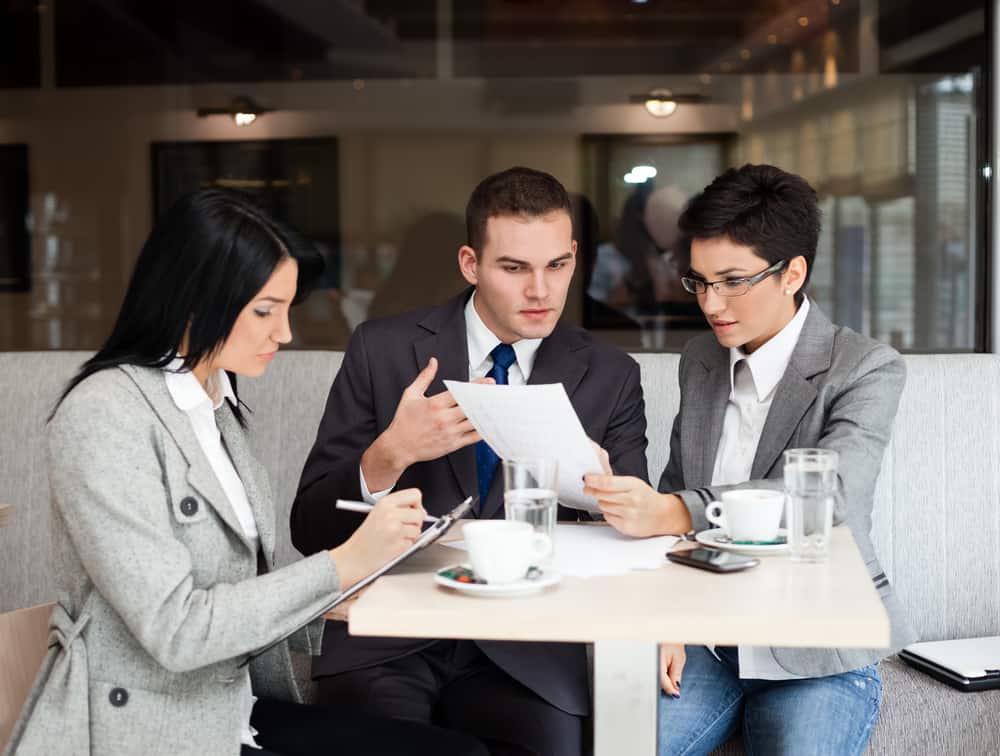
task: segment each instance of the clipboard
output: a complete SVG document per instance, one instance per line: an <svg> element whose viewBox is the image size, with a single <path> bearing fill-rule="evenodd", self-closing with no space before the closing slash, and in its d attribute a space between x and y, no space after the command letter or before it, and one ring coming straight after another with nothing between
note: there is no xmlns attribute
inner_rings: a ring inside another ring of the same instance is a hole
<svg viewBox="0 0 1000 756"><path fill-rule="evenodd" d="M478 498L470 496L423 531L413 544L403 552L363 578L346 590L340 593L315 614L305 625L324 615L341 603L351 598L384 574L414 554L437 541L442 536L473 507ZM247 657L239 666L244 668L252 659L265 653L286 640L302 628L297 629L283 636Z"/></svg>

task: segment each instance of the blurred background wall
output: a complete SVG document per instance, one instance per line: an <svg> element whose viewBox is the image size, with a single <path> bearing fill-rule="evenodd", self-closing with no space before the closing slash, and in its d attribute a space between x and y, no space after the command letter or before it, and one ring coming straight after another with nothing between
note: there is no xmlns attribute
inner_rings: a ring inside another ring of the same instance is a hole
<svg viewBox="0 0 1000 756"><path fill-rule="evenodd" d="M464 238L464 204L477 181L517 163L553 172L574 196L580 261L566 314L602 338L634 350L677 350L704 326L693 302L676 284L673 223L685 200L728 166L767 161L806 177L819 191L825 223L810 296L836 320L907 351L980 351L987 348L989 56L987 4L957 0L942 8L911 0L342 0L232 0L208 3L123 0L0 0L0 349L94 349L111 327L133 262L155 218L179 193L212 184L241 188L311 236L328 259L324 283L294 315L295 346L341 348L361 320L440 301L461 288L454 257Z"/></svg>

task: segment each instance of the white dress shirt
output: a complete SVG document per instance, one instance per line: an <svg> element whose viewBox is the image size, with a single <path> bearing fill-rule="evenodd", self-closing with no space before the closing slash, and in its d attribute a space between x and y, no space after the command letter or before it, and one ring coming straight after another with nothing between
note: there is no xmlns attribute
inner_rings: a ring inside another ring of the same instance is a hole
<svg viewBox="0 0 1000 756"><path fill-rule="evenodd" d="M724 417L722 432L714 464L712 486L718 486L742 483L749 480L759 441L779 382L784 374L799 338L809 310L809 301L805 297L795 316L781 331L748 356L741 348L730 348L730 368L731 390ZM791 674L778 665L768 647L740 646L738 650L741 679L764 679L771 680L800 679L798 675Z"/></svg>
<svg viewBox="0 0 1000 756"><path fill-rule="evenodd" d="M465 316L469 364L469 381L485 377L494 363L489 353L502 342L483 322L475 306L475 291L465 307ZM522 339L511 344L515 352L516 361L508 369L508 385L516 386L525 385L530 378L536 355L543 339Z"/></svg>
<svg viewBox="0 0 1000 756"><path fill-rule="evenodd" d="M230 505L235 512L246 537L258 548L259 535L254 516L243 485L222 442L221 435L215 420L215 410L221 407L225 399L237 401L227 374L221 369L209 376L206 391L191 371L178 372L183 366L183 361L176 357L165 369L165 380L168 391L176 406L188 416L198 442L219 482ZM253 737L258 733L250 726L250 717L255 699L252 694L250 677L248 668L245 677L243 703L244 711L240 734L241 744L260 749Z"/></svg>
<svg viewBox="0 0 1000 756"><path fill-rule="evenodd" d="M464 313L469 361L469 381L485 377L492 367L493 360L489 353L502 341L483 322L475 306L475 290L466 305ZM544 339L522 339L513 343L516 360L508 369L508 385L525 385L530 378L537 351ZM366 502L372 504L390 492L391 488L371 494L359 466L359 472L362 494Z"/></svg>

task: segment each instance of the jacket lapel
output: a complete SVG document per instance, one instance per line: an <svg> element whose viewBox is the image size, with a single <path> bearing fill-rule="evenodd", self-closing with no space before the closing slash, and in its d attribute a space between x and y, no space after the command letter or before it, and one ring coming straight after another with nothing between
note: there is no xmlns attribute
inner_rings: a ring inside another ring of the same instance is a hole
<svg viewBox="0 0 1000 756"><path fill-rule="evenodd" d="M810 310L786 370L775 391L775 395L760 438L751 471L751 480L765 478L787 445L806 412L816 399L817 391L809 379L830 369L835 328L814 303L810 303Z"/></svg>
<svg viewBox="0 0 1000 756"><path fill-rule="evenodd" d="M718 346L700 360L704 373L689 380L685 402L686 415L683 419L682 434L683 463L684 469L693 471L691 477L685 476L685 485L693 488L711 485L717 451L720 441L725 413L731 391L728 352Z"/></svg>
<svg viewBox="0 0 1000 756"><path fill-rule="evenodd" d="M251 552L255 549L246 536L233 509L228 500L198 441L187 415L175 405L167 389L161 369L126 365L121 368L130 376L177 445L189 466L187 474L187 483L201 495L202 500L210 506Z"/></svg>
<svg viewBox="0 0 1000 756"><path fill-rule="evenodd" d="M275 546L275 532L274 515L268 487L259 475L260 465L253 456L248 446L244 429L239 424L228 401L226 401L215 414L224 445L243 486L255 520L262 552L265 556L269 567L273 565Z"/></svg>
<svg viewBox="0 0 1000 756"><path fill-rule="evenodd" d="M530 385L540 385L562 383L568 396L572 397L588 370L587 352L589 344L582 334L560 320L550 336L544 339L539 347L528 383Z"/></svg>
<svg viewBox="0 0 1000 756"><path fill-rule="evenodd" d="M469 381L468 344L464 314L464 307L472 292L471 288L447 303L429 312L418 325L428 332L426 336L414 342L414 352L417 370L422 370L432 356L438 359L438 371L428 393L429 397L445 390L443 380ZM449 454L447 458L460 489L465 497L477 495L477 481L475 445L470 445Z"/></svg>

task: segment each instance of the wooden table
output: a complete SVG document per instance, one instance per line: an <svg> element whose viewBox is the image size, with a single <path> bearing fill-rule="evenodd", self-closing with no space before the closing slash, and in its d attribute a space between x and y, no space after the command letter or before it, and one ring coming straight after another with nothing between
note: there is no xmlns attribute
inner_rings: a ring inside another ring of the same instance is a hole
<svg viewBox="0 0 1000 756"><path fill-rule="evenodd" d="M763 557L759 568L723 576L668 563L661 569L600 578L564 578L560 584L537 595L512 599L469 597L435 585L429 575L435 568L463 560L461 552L436 544L372 585L349 610L349 631L356 635L537 641L594 642L594 680L595 756L618 754L652 756L656 751L658 688L657 642L823 647L886 647L890 637L888 618L848 529L834 528L829 562L821 564L799 564L781 556Z"/></svg>

